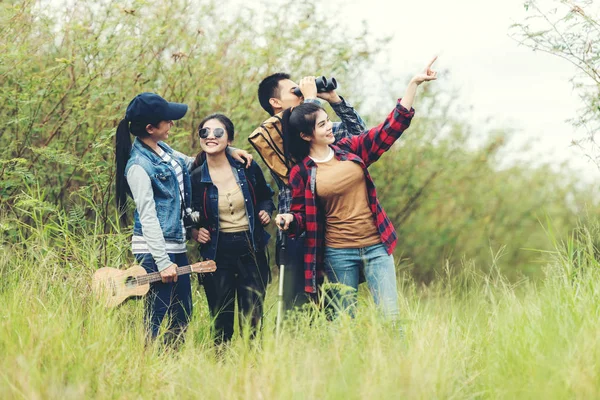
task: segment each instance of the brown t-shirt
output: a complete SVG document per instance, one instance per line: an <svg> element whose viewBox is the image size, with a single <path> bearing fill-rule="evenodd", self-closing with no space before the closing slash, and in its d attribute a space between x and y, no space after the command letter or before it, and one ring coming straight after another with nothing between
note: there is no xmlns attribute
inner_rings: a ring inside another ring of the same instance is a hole
<svg viewBox="0 0 600 400"><path fill-rule="evenodd" d="M369 206L365 175L360 165L352 161L339 161L334 157L326 162L318 162L316 178L316 193L319 201L324 208L326 215L326 231L325 238L326 246L334 248L361 248L381 243L381 239Z"/></svg>

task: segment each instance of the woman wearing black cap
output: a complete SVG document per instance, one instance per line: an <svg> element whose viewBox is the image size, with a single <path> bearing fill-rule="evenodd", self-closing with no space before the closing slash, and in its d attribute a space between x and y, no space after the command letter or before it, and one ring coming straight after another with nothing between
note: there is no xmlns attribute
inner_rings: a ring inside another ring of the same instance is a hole
<svg viewBox="0 0 600 400"><path fill-rule="evenodd" d="M183 217L190 211L191 199L191 187L189 171L195 159L175 151L164 142L168 137L174 120L179 120L186 114L188 107L184 104L168 102L155 93L141 93L132 100L127 108L125 118L119 125L116 135L116 198L122 222L127 225L125 207L128 193L136 204L132 242L132 251L137 261L149 272L160 272L162 282L151 284L150 291L146 299L146 315L145 320L152 338L157 337L162 319L168 315L169 323L165 340L171 342L179 338L187 326L192 312L190 275L177 275L177 267L188 265L186 250L186 230ZM132 145L130 133L136 137Z"/></svg>

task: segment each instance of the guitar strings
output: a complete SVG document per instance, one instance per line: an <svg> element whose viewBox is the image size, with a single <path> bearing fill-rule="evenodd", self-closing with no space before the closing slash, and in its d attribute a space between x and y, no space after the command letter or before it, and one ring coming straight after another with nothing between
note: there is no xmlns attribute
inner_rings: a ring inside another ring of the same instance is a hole
<svg viewBox="0 0 600 400"><path fill-rule="evenodd" d="M154 272L141 276L135 277L135 280L138 286L141 285L147 284L152 282L154 278L158 278L160 276L160 272ZM178 275L184 274L188 273L192 271L191 265L189 265L178 268Z"/></svg>

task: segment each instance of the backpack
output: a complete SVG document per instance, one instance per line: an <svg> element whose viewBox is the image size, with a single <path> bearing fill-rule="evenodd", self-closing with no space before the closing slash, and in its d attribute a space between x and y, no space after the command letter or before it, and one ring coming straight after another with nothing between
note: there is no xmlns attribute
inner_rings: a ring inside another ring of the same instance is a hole
<svg viewBox="0 0 600 400"><path fill-rule="evenodd" d="M283 181L287 186L289 183L289 175L291 168L294 164L294 160L286 159L284 149L282 130L282 112L267 119L249 135L248 140L253 146L269 169Z"/></svg>

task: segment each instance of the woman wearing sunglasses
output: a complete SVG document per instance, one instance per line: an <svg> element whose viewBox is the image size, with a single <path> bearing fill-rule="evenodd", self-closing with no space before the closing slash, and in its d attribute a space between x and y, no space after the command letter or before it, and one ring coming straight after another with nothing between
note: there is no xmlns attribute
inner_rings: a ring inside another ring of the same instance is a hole
<svg viewBox="0 0 600 400"><path fill-rule="evenodd" d="M272 198L274 192L266 182L263 173L254 161L248 169L228 154L227 149L234 137L234 126L230 119L221 114L211 114L199 124L200 145L207 159L192 172L192 208L199 213L201 228L192 230L192 237L200 243L200 251L203 258L213 260L217 263L217 272L204 276L203 283L213 320L215 344L225 343L231 340L234 330L234 302L237 295L240 327L249 326L251 338L255 336L263 315L263 304L267 283L271 277L265 251L270 235L262 228L269 223L274 209Z"/></svg>

